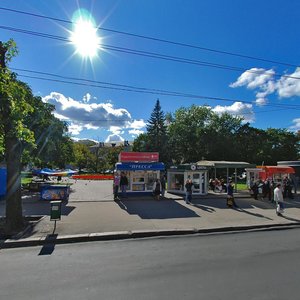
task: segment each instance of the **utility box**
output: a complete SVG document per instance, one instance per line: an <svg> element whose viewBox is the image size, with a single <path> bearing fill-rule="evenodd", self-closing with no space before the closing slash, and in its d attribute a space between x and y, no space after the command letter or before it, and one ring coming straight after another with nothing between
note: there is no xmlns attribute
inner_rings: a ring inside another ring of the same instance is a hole
<svg viewBox="0 0 300 300"><path fill-rule="evenodd" d="M61 220L61 205L62 201L52 201L50 202L51 206L50 215L50 220L53 221Z"/></svg>

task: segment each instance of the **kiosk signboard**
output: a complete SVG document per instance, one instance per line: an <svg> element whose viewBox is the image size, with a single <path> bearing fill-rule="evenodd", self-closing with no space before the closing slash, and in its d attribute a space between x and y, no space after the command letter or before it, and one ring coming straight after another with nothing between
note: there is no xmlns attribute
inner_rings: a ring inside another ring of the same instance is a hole
<svg viewBox="0 0 300 300"><path fill-rule="evenodd" d="M159 160L159 153L157 152L121 152L119 155L119 162L158 162Z"/></svg>

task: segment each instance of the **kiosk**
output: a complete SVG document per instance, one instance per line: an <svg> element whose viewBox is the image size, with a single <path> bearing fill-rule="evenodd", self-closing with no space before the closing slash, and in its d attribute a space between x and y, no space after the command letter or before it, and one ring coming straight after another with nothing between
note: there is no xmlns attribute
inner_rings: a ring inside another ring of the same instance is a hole
<svg viewBox="0 0 300 300"><path fill-rule="evenodd" d="M275 184L278 183L282 183L283 179L286 177L290 177L290 174L294 174L295 170L291 167L285 166L259 166L256 168L247 168L245 169L247 174L247 187L250 188L254 185L253 184L259 180L265 181L266 180L272 180Z"/></svg>
<svg viewBox="0 0 300 300"><path fill-rule="evenodd" d="M145 162L147 163L137 162L131 162L121 163L121 162L116 164L116 172L124 172L128 179L128 187L127 192L138 193L152 193L152 190L154 182L157 178L160 178L160 171L164 171L165 168L163 163L157 162L151 163Z"/></svg>
<svg viewBox="0 0 300 300"><path fill-rule="evenodd" d="M157 152L153 153L149 152L121 152L119 158L120 162L116 163L116 172L124 173L128 179L128 184L127 193L134 194L152 194L152 190L154 182L158 177L160 180L160 172L165 170L164 164L158 161L159 156Z"/></svg>
<svg viewBox="0 0 300 300"><path fill-rule="evenodd" d="M193 195L206 195L208 191L208 167L202 166L195 164L184 164L182 165L174 166L168 169L167 178L167 187L168 192L181 194L185 194L185 183L188 178L191 178L193 183Z"/></svg>

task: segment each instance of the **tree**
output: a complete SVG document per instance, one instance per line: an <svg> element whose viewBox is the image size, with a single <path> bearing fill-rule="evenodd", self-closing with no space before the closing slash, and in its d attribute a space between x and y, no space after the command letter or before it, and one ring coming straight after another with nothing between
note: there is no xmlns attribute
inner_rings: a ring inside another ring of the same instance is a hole
<svg viewBox="0 0 300 300"><path fill-rule="evenodd" d="M134 140L133 145L133 151L142 152L146 152L150 150L148 149L149 145L148 137L147 133L142 133Z"/></svg>
<svg viewBox="0 0 300 300"><path fill-rule="evenodd" d="M93 158L92 154L90 151L88 146L87 145L75 142L74 144L73 142L74 161L73 162L74 164L79 170L80 171L85 168L88 168L89 164L90 165Z"/></svg>
<svg viewBox="0 0 300 300"><path fill-rule="evenodd" d="M6 207L6 228L9 233L17 232L24 227L24 222L22 212L21 189L21 178L20 174L21 168L22 140L31 143L34 141L33 133L24 125L24 119L33 108L28 103L32 95L31 89L25 84L17 80L14 75L7 69L6 64L17 52L16 44L11 40L6 43L0 42L0 128L0 132L3 137L5 157L7 168L7 184Z"/></svg>
<svg viewBox="0 0 300 300"><path fill-rule="evenodd" d="M160 160L166 162L168 159L168 153L167 149L168 141L166 121L165 115L161 108L159 100L157 100L154 108L147 125L147 145L148 151L154 151L159 152L160 156Z"/></svg>
<svg viewBox="0 0 300 300"><path fill-rule="evenodd" d="M169 126L169 134L170 146L173 162L178 163L189 163L199 161L202 157L209 158L209 146L214 138L213 131L208 129L206 125L210 123L212 113L211 109L207 107L202 107L193 105L189 108L180 108L175 112L173 120Z"/></svg>
<svg viewBox="0 0 300 300"><path fill-rule="evenodd" d="M176 111L169 126L169 131L170 151L172 155L172 158L175 163L187 163L196 162L202 159L219 160L236 160L236 155L235 151L236 147L235 138L236 133L242 125L242 119L238 117L235 117L227 113L220 115L212 111L210 107L193 105L188 108L181 108Z"/></svg>

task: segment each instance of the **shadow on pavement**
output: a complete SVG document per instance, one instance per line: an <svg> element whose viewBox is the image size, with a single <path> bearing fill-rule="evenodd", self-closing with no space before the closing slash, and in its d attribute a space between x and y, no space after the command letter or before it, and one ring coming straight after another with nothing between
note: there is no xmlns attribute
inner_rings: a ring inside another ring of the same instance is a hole
<svg viewBox="0 0 300 300"><path fill-rule="evenodd" d="M235 210L240 212L245 213L249 215L257 217L262 218L269 220L273 220L273 219L260 214L251 212L243 209L239 207L237 208L235 208Z"/></svg>
<svg viewBox="0 0 300 300"><path fill-rule="evenodd" d="M58 235L56 234L47 235L47 236L45 240L46 243L43 246L38 255L38 256L47 255L51 255L53 252L55 248L55 242L57 238Z"/></svg>
<svg viewBox="0 0 300 300"><path fill-rule="evenodd" d="M159 200L160 201L151 200L135 201L124 199L120 199L122 200L115 201L120 207L121 209L126 211L129 215L137 215L143 219L161 219L182 218L186 218L201 217L192 210L182 205L175 201L171 201Z"/></svg>
<svg viewBox="0 0 300 300"><path fill-rule="evenodd" d="M289 217L285 215L282 215L282 218L286 219L290 221L296 222L300 222L300 220L298 219L294 219L296 218Z"/></svg>

